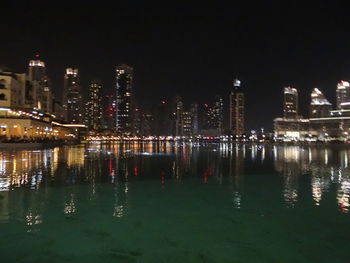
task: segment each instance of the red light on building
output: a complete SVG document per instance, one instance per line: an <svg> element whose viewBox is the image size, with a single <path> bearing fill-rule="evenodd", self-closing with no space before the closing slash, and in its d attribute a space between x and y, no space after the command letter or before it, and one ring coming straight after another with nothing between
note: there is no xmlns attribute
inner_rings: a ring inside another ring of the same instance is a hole
<svg viewBox="0 0 350 263"><path fill-rule="evenodd" d="M163 104L167 103L163 100L163 101L160 102Z"/></svg>
<svg viewBox="0 0 350 263"><path fill-rule="evenodd" d="M208 107L208 104L204 104L205 107Z"/></svg>

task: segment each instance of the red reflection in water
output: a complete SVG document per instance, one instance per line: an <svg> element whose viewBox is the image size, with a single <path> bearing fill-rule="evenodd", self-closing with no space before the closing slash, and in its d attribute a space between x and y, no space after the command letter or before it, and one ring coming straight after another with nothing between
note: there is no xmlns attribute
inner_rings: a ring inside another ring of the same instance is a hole
<svg viewBox="0 0 350 263"><path fill-rule="evenodd" d="M134 170L134 176L137 177L138 175L138 167L135 167Z"/></svg>
<svg viewBox="0 0 350 263"><path fill-rule="evenodd" d="M161 182L163 185L165 181L164 172L163 170L161 173Z"/></svg>
<svg viewBox="0 0 350 263"><path fill-rule="evenodd" d="M212 168L208 167L210 168L206 168L208 169L203 173L204 183L207 183L208 176L211 176L213 173Z"/></svg>
<svg viewBox="0 0 350 263"><path fill-rule="evenodd" d="M110 157L108 165L109 169L109 176L111 176L112 178L113 174L113 169L112 160Z"/></svg>
<svg viewBox="0 0 350 263"><path fill-rule="evenodd" d="M341 209L342 213L347 213L348 209L348 207L346 205L342 204L340 204Z"/></svg>

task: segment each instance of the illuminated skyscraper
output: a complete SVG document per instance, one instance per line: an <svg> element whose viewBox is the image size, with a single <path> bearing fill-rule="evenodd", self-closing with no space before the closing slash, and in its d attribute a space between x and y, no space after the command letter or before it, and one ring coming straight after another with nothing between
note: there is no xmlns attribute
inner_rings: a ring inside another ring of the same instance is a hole
<svg viewBox="0 0 350 263"><path fill-rule="evenodd" d="M208 104L204 104L204 113L202 125L202 129L209 130L217 130L217 134L221 133L223 129L223 101L222 97L217 95L215 98L214 102L212 105Z"/></svg>
<svg viewBox="0 0 350 263"><path fill-rule="evenodd" d="M71 68L67 68L64 77L63 103L63 106L65 110L66 120L71 123L82 123L83 119L82 110L82 98L79 80L78 69Z"/></svg>
<svg viewBox="0 0 350 263"><path fill-rule="evenodd" d="M192 113L187 111L183 111L182 115L183 123L183 135L192 135L193 133L193 126L192 121L193 123L193 118Z"/></svg>
<svg viewBox="0 0 350 263"><path fill-rule="evenodd" d="M119 134L126 135L131 135L133 131L133 81L134 75L133 68L127 65L123 64L116 67L116 130Z"/></svg>
<svg viewBox="0 0 350 263"><path fill-rule="evenodd" d="M331 114L330 113L332 107L332 104L327 100L323 94L319 89L315 88L311 93L310 113L309 114L310 118L322 118L327 117Z"/></svg>
<svg viewBox="0 0 350 263"><path fill-rule="evenodd" d="M39 55L36 55L36 59L34 60L30 60L29 65L28 74L29 72L29 80L32 81L41 81L45 75L46 73L45 63L43 61L39 60Z"/></svg>
<svg viewBox="0 0 350 263"><path fill-rule="evenodd" d="M341 80L337 85L336 94L337 104L337 108L338 110L345 109L350 109L350 87L349 82Z"/></svg>
<svg viewBox="0 0 350 263"><path fill-rule="evenodd" d="M38 110L51 113L53 111L53 107L52 103L53 97L51 90L51 85L50 80L46 74L46 67L44 62L39 59L39 55L36 55L34 60L29 60L28 76L28 80L26 84L25 95L25 103L24 107L37 109Z"/></svg>
<svg viewBox="0 0 350 263"><path fill-rule="evenodd" d="M174 102L175 110L174 108L175 124L175 136L182 136L183 134L184 129L183 108L183 103L181 97L177 96L174 98Z"/></svg>
<svg viewBox="0 0 350 263"><path fill-rule="evenodd" d="M241 86L241 82L236 78L233 82L233 87L231 91L229 99L230 103L230 128L231 132L235 135L242 135L244 132L244 94Z"/></svg>
<svg viewBox="0 0 350 263"><path fill-rule="evenodd" d="M87 125L90 130L97 130L101 129L102 123L102 102L101 91L102 87L100 83L97 81L92 81L90 84L88 101L87 104L87 119Z"/></svg>
<svg viewBox="0 0 350 263"><path fill-rule="evenodd" d="M298 90L290 86L284 88L284 118L289 119L296 119L298 116Z"/></svg>
<svg viewBox="0 0 350 263"><path fill-rule="evenodd" d="M198 104L196 103L192 103L190 106L190 110L192 117L192 134L193 134L197 135L199 131L198 116Z"/></svg>
<svg viewBox="0 0 350 263"><path fill-rule="evenodd" d="M102 98L103 118L103 129L114 131L116 126L116 103L115 96L111 95L106 95Z"/></svg>

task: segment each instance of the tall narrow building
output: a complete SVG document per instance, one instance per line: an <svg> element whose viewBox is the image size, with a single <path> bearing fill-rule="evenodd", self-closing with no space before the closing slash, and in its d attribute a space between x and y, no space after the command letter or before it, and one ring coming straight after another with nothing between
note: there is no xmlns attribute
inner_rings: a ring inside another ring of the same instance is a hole
<svg viewBox="0 0 350 263"><path fill-rule="evenodd" d="M102 99L102 111L103 117L102 119L103 123L102 128L105 130L114 131L116 126L116 103L115 96L113 95L104 95Z"/></svg>
<svg viewBox="0 0 350 263"><path fill-rule="evenodd" d="M41 81L45 75L46 73L45 63L39 59L39 55L36 55L34 60L30 60L29 64L28 73L30 82L31 81Z"/></svg>
<svg viewBox="0 0 350 263"><path fill-rule="evenodd" d="M310 110L309 117L312 118L321 118L328 117L330 116L330 112L332 109L332 104L327 100L323 94L319 89L315 88L311 93L311 97Z"/></svg>
<svg viewBox="0 0 350 263"><path fill-rule="evenodd" d="M198 104L196 103L192 103L190 106L190 110L192 117L192 133L195 135L197 135L199 131L198 113Z"/></svg>
<svg viewBox="0 0 350 263"><path fill-rule="evenodd" d="M123 135L131 135L133 132L132 127L133 129L133 81L134 75L133 68L127 65L123 64L116 67L116 130L118 134Z"/></svg>
<svg viewBox="0 0 350 263"><path fill-rule="evenodd" d="M203 131L206 130L216 130L215 134L219 135L222 133L223 129L223 101L222 97L217 95L216 97L215 95L214 102L211 104L204 104L202 120L202 133L206 133L209 131Z"/></svg>
<svg viewBox="0 0 350 263"><path fill-rule="evenodd" d="M90 131L91 130L100 130L102 127L102 98L101 93L102 85L97 81L92 81L90 84L89 90L89 94L87 104L87 109L86 113L87 125Z"/></svg>
<svg viewBox="0 0 350 263"><path fill-rule="evenodd" d="M244 93L241 86L241 82L236 78L233 82L233 87L231 91L229 99L230 103L230 129L233 135L242 135L244 132Z"/></svg>
<svg viewBox="0 0 350 263"><path fill-rule="evenodd" d="M215 128L220 130L221 133L223 130L223 113L224 115L223 108L223 100L221 96L217 95L216 97L215 95L215 99L213 107L214 119L213 118Z"/></svg>
<svg viewBox="0 0 350 263"><path fill-rule="evenodd" d="M350 109L350 86L349 82L341 80L337 85L336 93L337 107L338 110L345 109Z"/></svg>
<svg viewBox="0 0 350 263"><path fill-rule="evenodd" d="M63 105L65 112L65 118L67 122L74 123L83 123L82 104L82 98L80 86L79 79L78 69L71 68L67 68L64 77L63 101Z"/></svg>
<svg viewBox="0 0 350 263"><path fill-rule="evenodd" d="M284 118L287 119L296 119L298 116L298 90L290 86L284 88Z"/></svg>
<svg viewBox="0 0 350 263"><path fill-rule="evenodd" d="M39 59L39 55L36 55L34 60L29 60L28 75L28 83L26 84L25 99L25 106L31 108L38 110L47 112L51 112L50 103L48 102L51 98L51 94L48 83L49 83L48 76L47 78L45 63Z"/></svg>
<svg viewBox="0 0 350 263"><path fill-rule="evenodd" d="M174 98L174 102L175 110L174 108L175 124L175 136L182 136L183 134L184 123L183 122L183 103L181 97L177 96Z"/></svg>

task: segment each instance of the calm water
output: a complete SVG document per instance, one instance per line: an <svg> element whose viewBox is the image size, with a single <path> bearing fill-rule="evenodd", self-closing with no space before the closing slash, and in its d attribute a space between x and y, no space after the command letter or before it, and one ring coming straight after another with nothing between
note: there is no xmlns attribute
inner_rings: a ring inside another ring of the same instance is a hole
<svg viewBox="0 0 350 263"><path fill-rule="evenodd" d="M350 150L343 146L325 147L312 147L261 145L211 144L133 144L125 144L77 146L40 150L0 151L0 262L225 262L328 262L349 262L350 226L349 202L350 188Z"/></svg>

